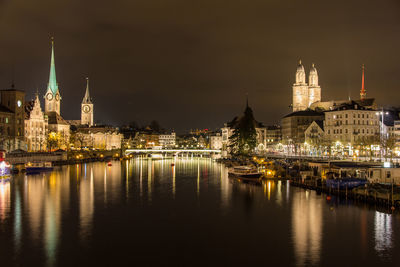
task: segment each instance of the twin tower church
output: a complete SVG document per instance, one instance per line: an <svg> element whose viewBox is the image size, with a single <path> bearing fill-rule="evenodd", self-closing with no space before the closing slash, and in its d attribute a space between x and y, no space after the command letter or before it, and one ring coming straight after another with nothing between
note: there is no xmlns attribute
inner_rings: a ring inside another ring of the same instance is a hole
<svg viewBox="0 0 400 267"><path fill-rule="evenodd" d="M306 81L306 75L304 67L300 61L297 67L295 83L293 85L293 112L305 110L310 107L313 103L321 101L321 88L318 83L318 73L313 63L310 70L309 75L308 84Z"/></svg>
<svg viewBox="0 0 400 267"><path fill-rule="evenodd" d="M50 66L50 70L49 81L46 94L44 95L45 101L45 112L49 117L49 121L51 117L60 120L61 116L60 108L62 99L60 93L56 77L55 64L54 45L54 41L52 41L51 62ZM81 106L81 124L84 125L93 126L93 116L94 112L92 99L90 98L89 89L89 79L87 78L86 90Z"/></svg>

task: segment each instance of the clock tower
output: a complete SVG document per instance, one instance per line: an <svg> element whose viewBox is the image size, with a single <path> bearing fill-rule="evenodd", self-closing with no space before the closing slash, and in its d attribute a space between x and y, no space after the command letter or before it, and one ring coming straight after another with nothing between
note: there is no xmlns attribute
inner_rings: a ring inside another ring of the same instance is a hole
<svg viewBox="0 0 400 267"><path fill-rule="evenodd" d="M85 95L82 101L81 108L81 124L84 125L93 126L93 103L89 93L89 80L90 79L86 78L87 82Z"/></svg>
<svg viewBox="0 0 400 267"><path fill-rule="evenodd" d="M49 81L46 93L44 96L45 100L45 112L56 112L59 116L60 114L60 108L61 96L59 92L58 85L56 78L55 64L54 55L54 40L52 37L51 45L52 43L51 60L49 80Z"/></svg>

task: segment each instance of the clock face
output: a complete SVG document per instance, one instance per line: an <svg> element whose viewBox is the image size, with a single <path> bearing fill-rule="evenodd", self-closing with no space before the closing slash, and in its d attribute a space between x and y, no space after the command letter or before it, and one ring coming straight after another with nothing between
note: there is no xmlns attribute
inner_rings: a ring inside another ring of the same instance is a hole
<svg viewBox="0 0 400 267"><path fill-rule="evenodd" d="M47 99L50 100L54 99L53 98L53 95L50 93L47 94Z"/></svg>
<svg viewBox="0 0 400 267"><path fill-rule="evenodd" d="M56 101L57 99L57 102L60 98L58 94L55 96Z"/></svg>
<svg viewBox="0 0 400 267"><path fill-rule="evenodd" d="M21 100L18 100L17 102L17 106L20 107L21 107L22 103Z"/></svg>
<svg viewBox="0 0 400 267"><path fill-rule="evenodd" d="M83 110L86 114L87 113L90 111L90 107L87 105L86 104L83 108Z"/></svg>

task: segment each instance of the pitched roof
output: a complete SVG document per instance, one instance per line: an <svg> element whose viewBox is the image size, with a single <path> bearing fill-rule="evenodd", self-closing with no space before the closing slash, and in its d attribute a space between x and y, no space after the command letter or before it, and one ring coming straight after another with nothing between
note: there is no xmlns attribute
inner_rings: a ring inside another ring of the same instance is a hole
<svg viewBox="0 0 400 267"><path fill-rule="evenodd" d="M355 101L358 105L365 106L372 106L375 102L375 98L366 98L368 99L358 100L354 100L354 103Z"/></svg>
<svg viewBox="0 0 400 267"><path fill-rule="evenodd" d="M311 110L302 110L304 111L299 111L293 112L283 117L283 118L299 116L323 116L324 114L323 112L319 112Z"/></svg>
<svg viewBox="0 0 400 267"><path fill-rule="evenodd" d="M48 124L56 124L69 125L60 115L55 112L47 112L45 113L48 117Z"/></svg>
<svg viewBox="0 0 400 267"><path fill-rule="evenodd" d="M15 113L13 111L2 105L0 105L0 112L11 113Z"/></svg>

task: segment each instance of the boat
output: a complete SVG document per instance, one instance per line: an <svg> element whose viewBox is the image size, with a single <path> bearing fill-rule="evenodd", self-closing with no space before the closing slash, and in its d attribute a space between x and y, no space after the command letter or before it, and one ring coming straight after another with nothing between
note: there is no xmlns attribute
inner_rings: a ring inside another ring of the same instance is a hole
<svg viewBox="0 0 400 267"><path fill-rule="evenodd" d="M2 181L7 180L11 178L11 167L9 163L5 160L5 151L1 150L0 153L0 181Z"/></svg>
<svg viewBox="0 0 400 267"><path fill-rule="evenodd" d="M28 162L30 163L26 163L25 166L26 171L28 174L32 173L36 173L53 170L53 167L51 162Z"/></svg>
<svg viewBox="0 0 400 267"><path fill-rule="evenodd" d="M262 173L258 171L258 169L254 167L250 166L238 166L228 169L228 176L231 177L245 179L260 179L262 175Z"/></svg>
<svg viewBox="0 0 400 267"><path fill-rule="evenodd" d="M363 185L367 184L367 179L355 178L338 178L336 179L328 179L326 180L326 184L327 188L338 189L352 189L361 186L365 186Z"/></svg>

